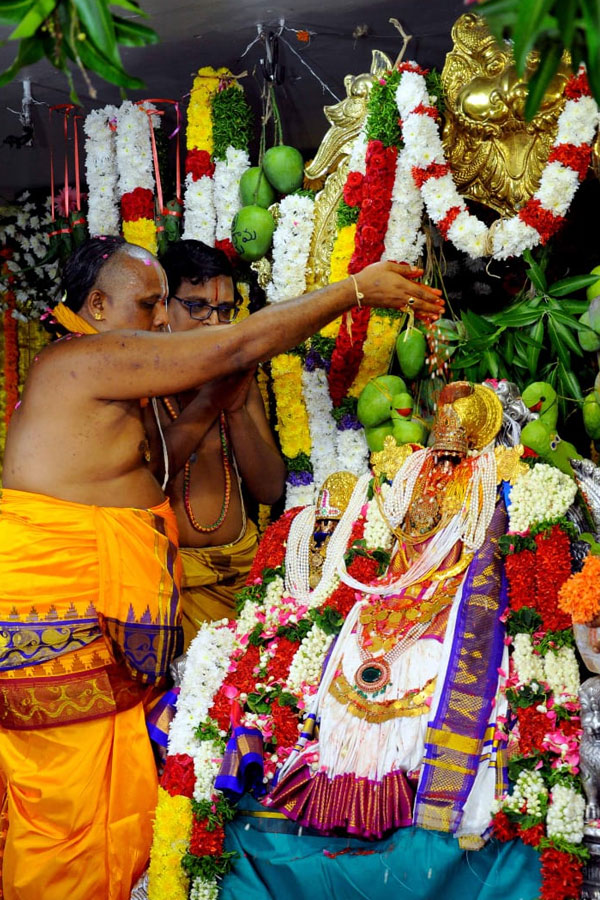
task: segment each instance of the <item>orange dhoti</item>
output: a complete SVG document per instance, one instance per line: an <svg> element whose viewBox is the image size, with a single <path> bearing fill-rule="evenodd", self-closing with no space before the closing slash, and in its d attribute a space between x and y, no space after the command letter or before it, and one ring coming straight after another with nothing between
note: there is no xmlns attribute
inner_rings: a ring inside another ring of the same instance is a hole
<svg viewBox="0 0 600 900"><path fill-rule="evenodd" d="M3 898L16 900L126 900L148 859L157 786L156 770L144 718L144 706L181 647L175 522L167 503L151 510L90 507L17 491L4 491L0 509L0 775L5 791L3 810L4 850L2 868Z"/></svg>

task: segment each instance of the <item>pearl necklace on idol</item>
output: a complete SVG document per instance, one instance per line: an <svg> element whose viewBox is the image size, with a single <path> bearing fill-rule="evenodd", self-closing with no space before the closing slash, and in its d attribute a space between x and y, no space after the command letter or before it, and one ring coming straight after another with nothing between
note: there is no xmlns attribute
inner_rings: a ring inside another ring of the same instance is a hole
<svg viewBox="0 0 600 900"><path fill-rule="evenodd" d="M366 501L368 488L371 478L370 471L359 477L351 497L348 506L328 542L325 558L319 583L312 591L309 586L309 564L310 544L315 526L315 515L316 507L312 505L307 507L295 516L288 535L285 562L285 590L310 607L314 607L320 605L332 589L336 580L338 569L343 560L352 531L353 526Z"/></svg>
<svg viewBox="0 0 600 900"><path fill-rule="evenodd" d="M482 546L495 508L497 475L496 459L493 452L482 454L474 460L472 477L461 508L431 539L424 550L398 580L384 584L366 585L349 575L342 555L339 565L339 573L342 581L349 586L365 594L388 595L403 590L426 576L430 571L436 571L458 541L462 541L469 550L476 551ZM413 454L395 477L392 488L383 504L384 511L391 524L403 521L409 506L418 476L431 450L426 450Z"/></svg>

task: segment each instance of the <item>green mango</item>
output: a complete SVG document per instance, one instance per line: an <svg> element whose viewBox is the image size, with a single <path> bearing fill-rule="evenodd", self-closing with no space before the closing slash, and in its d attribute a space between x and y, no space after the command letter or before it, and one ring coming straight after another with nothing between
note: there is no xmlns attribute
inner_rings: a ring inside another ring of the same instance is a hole
<svg viewBox="0 0 600 900"><path fill-rule="evenodd" d="M591 439L595 440L600 440L600 405L596 398L595 393L590 393L585 397L582 408L583 420L586 432Z"/></svg>
<svg viewBox="0 0 600 900"><path fill-rule="evenodd" d="M362 391L357 403L357 417L366 429L379 425L390 418L390 411L393 396L406 391L406 384L400 376L383 375L371 380Z"/></svg>
<svg viewBox="0 0 600 900"><path fill-rule="evenodd" d="M413 327L405 330L398 335L396 342L396 352L401 371L408 378L412 379L416 377L424 365L427 347L425 336L418 328Z"/></svg>
<svg viewBox="0 0 600 900"><path fill-rule="evenodd" d="M598 281L587 287L586 291L587 299L592 302L596 297L600 296L600 277L599 277ZM591 270L590 274L597 274L600 276L600 265L595 267Z"/></svg>
<svg viewBox="0 0 600 900"><path fill-rule="evenodd" d="M393 436L398 444L414 443L424 445L427 439L428 432L425 426L419 421L412 419L402 419L401 417L393 421Z"/></svg>
<svg viewBox="0 0 600 900"><path fill-rule="evenodd" d="M254 261L263 257L268 251L271 245L275 224L273 217L269 211L257 205L250 205L241 208L233 219L231 233L233 246L241 258L246 261Z"/></svg>
<svg viewBox="0 0 600 900"><path fill-rule="evenodd" d="M600 372L595 376L594 387L594 394L597 401L600 405Z"/></svg>
<svg viewBox="0 0 600 900"><path fill-rule="evenodd" d="M240 195L243 206L257 205L266 209L276 201L276 194L261 167L258 166L249 168L245 171L240 180Z"/></svg>
<svg viewBox="0 0 600 900"><path fill-rule="evenodd" d="M387 422L371 428L367 427L365 429L365 435L370 452L378 452L383 450L383 445L386 437L393 434L393 426L390 418Z"/></svg>
<svg viewBox="0 0 600 900"><path fill-rule="evenodd" d="M594 333L579 331L578 334L579 343L583 350L589 352L593 352L600 349L600 336L598 333ZM591 328L589 309L579 317L579 321Z"/></svg>
<svg viewBox="0 0 600 900"><path fill-rule="evenodd" d="M269 148L264 156L262 165L265 173L272 186L282 194L288 194L302 187L304 175L304 162L301 154L296 148L284 145Z"/></svg>

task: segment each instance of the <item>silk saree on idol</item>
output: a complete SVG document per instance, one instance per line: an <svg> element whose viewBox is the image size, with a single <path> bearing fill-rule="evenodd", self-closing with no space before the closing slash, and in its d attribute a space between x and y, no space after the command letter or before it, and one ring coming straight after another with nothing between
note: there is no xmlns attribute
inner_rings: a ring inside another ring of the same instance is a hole
<svg viewBox="0 0 600 900"><path fill-rule="evenodd" d="M148 860L156 793L156 769L145 723L145 710L154 697L172 659L181 652L182 632L179 623L179 568L175 519L167 501L151 510L88 506L30 493L5 489L0 504L0 789L2 793L2 896L7 900L125 900Z"/></svg>

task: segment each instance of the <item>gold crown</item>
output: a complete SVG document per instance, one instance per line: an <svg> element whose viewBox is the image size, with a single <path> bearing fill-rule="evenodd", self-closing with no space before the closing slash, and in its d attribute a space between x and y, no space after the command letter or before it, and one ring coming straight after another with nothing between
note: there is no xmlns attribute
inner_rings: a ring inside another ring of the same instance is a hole
<svg viewBox="0 0 600 900"><path fill-rule="evenodd" d="M438 408L432 429L434 438L433 450L464 456L468 450L468 443L467 434L459 416L451 404L444 404Z"/></svg>
<svg viewBox="0 0 600 900"><path fill-rule="evenodd" d="M331 474L323 484L319 492L316 507L316 519L340 519L347 507L358 479L353 473L346 471Z"/></svg>
<svg viewBox="0 0 600 900"><path fill-rule="evenodd" d="M471 449L481 450L495 438L501 427L503 416L503 407L498 397L492 389L482 385L475 384L470 395L456 399L453 404L453 408L457 413L466 432L469 445Z"/></svg>

